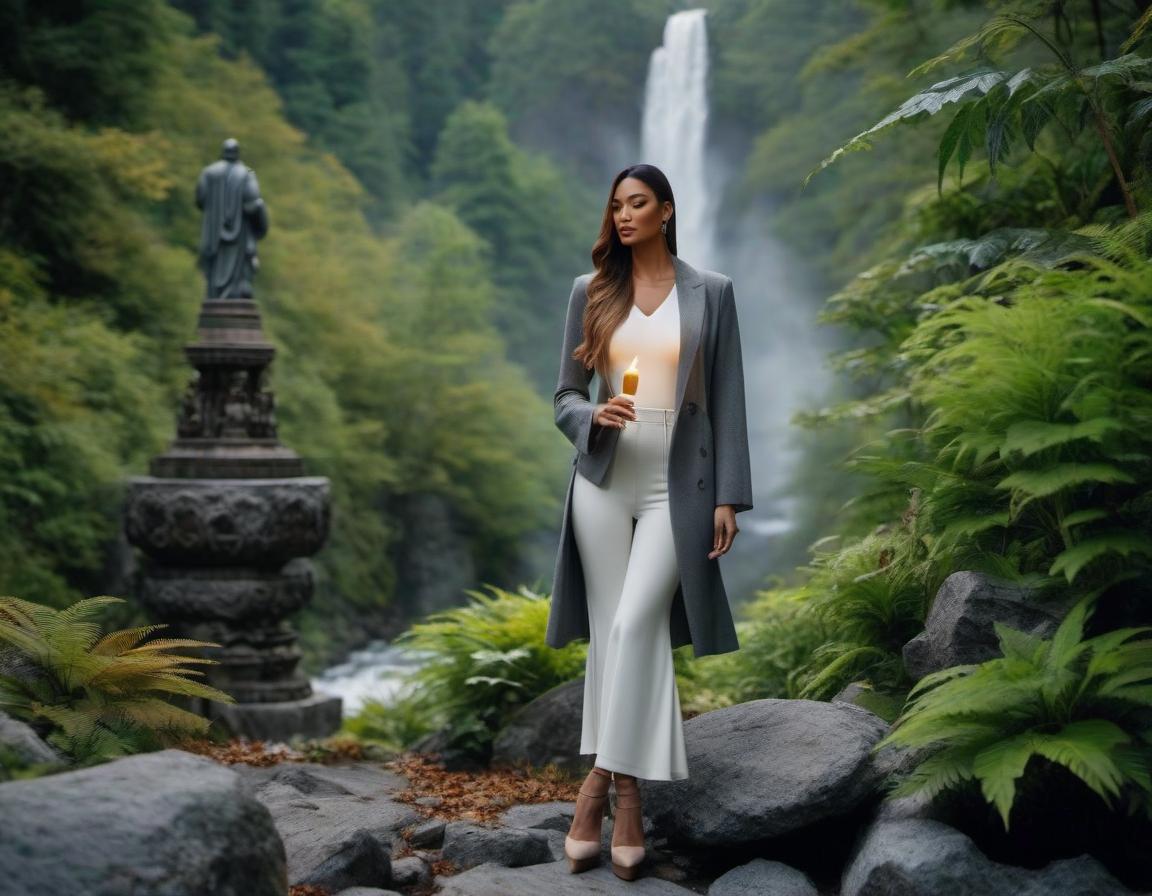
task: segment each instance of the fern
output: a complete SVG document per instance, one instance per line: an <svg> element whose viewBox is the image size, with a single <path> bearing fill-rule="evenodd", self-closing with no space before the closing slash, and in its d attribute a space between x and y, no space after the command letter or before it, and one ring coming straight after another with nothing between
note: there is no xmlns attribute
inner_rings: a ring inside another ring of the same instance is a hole
<svg viewBox="0 0 1152 896"><path fill-rule="evenodd" d="M0 706L31 724L50 727L46 739L80 763L95 762L206 732L210 721L160 699L154 693L166 693L233 703L232 696L188 677L203 673L181 667L188 664L213 664L216 660L163 653L175 647L215 647L220 645L192 639L159 639L141 644L144 638L165 625L154 624L103 634L91 617L110 604L124 601L121 597L101 596L81 600L61 611L11 596L0 598L0 643L5 643L27 660L26 674L0 676Z"/></svg>
<svg viewBox="0 0 1152 896"><path fill-rule="evenodd" d="M489 585L490 594L469 589L469 604L436 613L397 636L396 643L428 657L404 682L405 713L418 713L419 719L406 719L407 730L413 732L446 727L452 744L476 752L484 752L499 729L515 709L555 686L582 675L587 646L575 642L558 651L547 646L544 638L548 612L548 600L524 587L517 594ZM353 725L371 736L372 723L354 720ZM370 706L366 714L376 716L380 710Z"/></svg>
<svg viewBox="0 0 1152 896"><path fill-rule="evenodd" d="M983 663L955 667L924 677L910 692L908 705L887 736L873 749L889 745L912 747L941 746L891 791L897 797L922 791L931 796L971 778L979 782L984 798L995 808L1007 830L1017 795L1017 784L1033 756L1041 756L1068 769L1105 801L1118 802L1126 795L1152 819L1152 769L1147 732L1137 718L1152 707L1152 639L1143 637L1152 627L1124 628L1083 641L1084 625L1095 597L1087 596L1075 604L1050 640L1041 639L997 623L995 627L1003 656Z"/></svg>

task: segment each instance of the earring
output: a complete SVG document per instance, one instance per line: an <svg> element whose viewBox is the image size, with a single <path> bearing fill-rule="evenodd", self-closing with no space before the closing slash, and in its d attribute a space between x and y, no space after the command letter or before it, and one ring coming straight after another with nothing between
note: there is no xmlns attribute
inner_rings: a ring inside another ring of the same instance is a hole
<svg viewBox="0 0 1152 896"><path fill-rule="evenodd" d="M665 234L667 233L667 222L666 218L663 222L662 220L661 228L661 232Z"/></svg>

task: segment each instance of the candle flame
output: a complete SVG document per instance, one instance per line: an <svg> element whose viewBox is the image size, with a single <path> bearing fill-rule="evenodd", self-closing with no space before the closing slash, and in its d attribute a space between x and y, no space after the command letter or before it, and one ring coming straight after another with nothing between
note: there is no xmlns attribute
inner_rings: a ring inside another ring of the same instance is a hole
<svg viewBox="0 0 1152 896"><path fill-rule="evenodd" d="M628 369L637 369L638 359L638 355L632 359L629 365Z"/></svg>

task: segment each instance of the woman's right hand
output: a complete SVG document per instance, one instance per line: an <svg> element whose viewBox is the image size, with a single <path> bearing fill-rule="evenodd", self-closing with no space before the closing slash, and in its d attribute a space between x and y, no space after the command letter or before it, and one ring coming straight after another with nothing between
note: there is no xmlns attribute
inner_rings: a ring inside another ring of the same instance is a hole
<svg viewBox="0 0 1152 896"><path fill-rule="evenodd" d="M611 397L608 402L597 405L594 412L593 421L603 426L613 426L620 429L624 428L626 420L636 420L636 415L633 409L634 401L629 397L621 394Z"/></svg>

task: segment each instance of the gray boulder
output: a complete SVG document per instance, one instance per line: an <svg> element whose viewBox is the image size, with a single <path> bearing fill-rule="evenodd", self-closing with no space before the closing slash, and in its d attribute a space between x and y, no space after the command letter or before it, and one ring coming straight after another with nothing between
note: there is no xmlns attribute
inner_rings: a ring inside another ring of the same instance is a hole
<svg viewBox="0 0 1152 896"><path fill-rule="evenodd" d="M746 864L733 868L715 880L708 889L707 896L760 896L765 893L774 896L819 896L818 889L804 873L784 863L758 858Z"/></svg>
<svg viewBox="0 0 1152 896"><path fill-rule="evenodd" d="M575 896L628 896L635 893L645 896L687 896L690 891L681 886L653 876L643 876L633 881L618 879L606 863L577 874L569 873L567 859L525 867L511 868L493 863L485 863L457 875L450 876L438 875L434 881L442 887L436 896Z"/></svg>
<svg viewBox="0 0 1152 896"><path fill-rule="evenodd" d="M382 889L371 887L362 887L358 886L342 890L335 896L404 896L400 891Z"/></svg>
<svg viewBox="0 0 1152 896"><path fill-rule="evenodd" d="M544 803L526 804L519 804L510 807L502 813L500 822L503 827L546 829L558 831L565 833L570 829L574 814L575 803L571 801L553 801Z"/></svg>
<svg viewBox="0 0 1152 896"><path fill-rule="evenodd" d="M543 767L549 764L572 771L587 772L591 764L589 756L582 756L579 752L583 703L584 678L580 677L552 688L527 704L518 711L498 734L493 745L492 763L512 765L525 762L535 767Z"/></svg>
<svg viewBox="0 0 1152 896"><path fill-rule="evenodd" d="M56 749L47 743L27 724L0 711L0 747L5 748L20 762L26 765L44 764L53 765L67 765L66 760ZM3 751L0 751L0 762L3 762Z"/></svg>
<svg viewBox="0 0 1152 896"><path fill-rule="evenodd" d="M267 809L244 792L236 772L207 758L173 749L123 758L83 769L0 784L0 877L4 892L29 896L80 894L87 896L169 896L173 894L210 893L214 896L282 896L287 890L285 849Z"/></svg>
<svg viewBox="0 0 1152 896"><path fill-rule="evenodd" d="M453 821L446 824L441 855L462 870L488 862L510 867L517 867L554 861L547 834L544 830L508 828L491 828L465 821Z"/></svg>
<svg viewBox="0 0 1152 896"><path fill-rule="evenodd" d="M751 701L695 716L684 723L689 778L677 781L641 781L643 804L657 834L666 836L671 844L702 846L741 846L791 832L828 818L847 814L876 794L881 775L869 752L890 727L870 711L850 704L775 698Z"/></svg>
<svg viewBox="0 0 1152 896"><path fill-rule="evenodd" d="M932 672L956 665L982 662L1000 656L998 641L993 626L993 622L1002 622L1009 627L1047 638L1056 630L1067 608L1064 604L1041 603L1031 589L975 571L958 571L947 577L936 594L925 623L925 630L904 645L903 661L912 678L918 679Z"/></svg>
<svg viewBox="0 0 1152 896"><path fill-rule="evenodd" d="M446 822L441 819L430 818L413 827L407 837L408 843L415 848L439 848L442 844Z"/></svg>
<svg viewBox="0 0 1152 896"><path fill-rule="evenodd" d="M392 886L397 887L410 888L430 882L431 876L429 865L425 860L415 854L402 858L394 859L391 864L392 876Z"/></svg>
<svg viewBox="0 0 1152 896"><path fill-rule="evenodd" d="M235 766L245 778L245 787L268 809L287 850L289 883L319 886L334 892L354 886L392 887L391 857L405 827L424 820L413 808L388 797L408 787L407 779L367 763L336 765L290 762L267 767Z"/></svg>
<svg viewBox="0 0 1152 896"><path fill-rule="evenodd" d="M1099 862L1087 855L1055 861L1041 869L1033 870L996 863L987 858L965 834L933 818L877 821L865 833L843 877L841 896L987 896L991 894L1012 894L1016 896L1131 896L1131 891L1115 880Z"/></svg>

